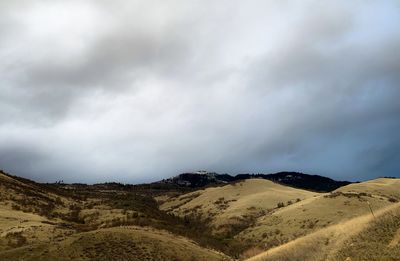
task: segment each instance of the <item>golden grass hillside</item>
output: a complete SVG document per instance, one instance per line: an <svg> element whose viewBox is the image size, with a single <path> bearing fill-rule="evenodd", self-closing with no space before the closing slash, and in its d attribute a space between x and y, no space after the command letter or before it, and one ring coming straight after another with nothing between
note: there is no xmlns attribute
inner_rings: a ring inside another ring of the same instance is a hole
<svg viewBox="0 0 400 261"><path fill-rule="evenodd" d="M293 188L277 184L271 181L260 179L249 179L244 181L219 187L208 188L182 195L178 197L169 199L161 205L161 209L179 216L197 216L211 221L211 225L217 232L228 230L233 226L243 226L250 225L256 217L262 216L276 208L280 204L285 205L311 198L319 194L308 191Z"/></svg>
<svg viewBox="0 0 400 261"><path fill-rule="evenodd" d="M392 202L400 201L400 179L384 178L380 178L376 179L358 183L351 184L340 188L336 190L336 192L351 193L356 193L370 194L375 197L379 197L387 199L394 201Z"/></svg>
<svg viewBox="0 0 400 261"><path fill-rule="evenodd" d="M101 189L84 185L71 185L41 184L6 174L0 172L0 260L109 260L113 257L123 260L223 260L228 257L208 248L222 249L227 252L237 252L236 248L229 246L213 237L203 225L190 220L183 220L169 215L159 210L156 201L150 197L134 191L125 189L115 189L115 185L101 185ZM122 226L131 229L119 229Z"/></svg>
<svg viewBox="0 0 400 261"><path fill-rule="evenodd" d="M400 180L396 179L378 179L366 182L353 184L338 189L330 193L319 194L315 196L282 208L277 209L269 214L259 217L253 226L246 229L240 233L237 237L250 245L257 246L262 249L268 249L272 247L280 245L323 228L336 224L370 213L370 207L375 211L384 207L394 204L399 197L400 185Z"/></svg>
<svg viewBox="0 0 400 261"><path fill-rule="evenodd" d="M46 218L32 213L26 213L19 211L0 208L0 252L31 244L35 244L39 242L47 243L51 240L62 239L76 232L68 227L64 227L59 223L53 222Z"/></svg>
<svg viewBox="0 0 400 261"><path fill-rule="evenodd" d="M73 235L61 241L54 241L44 244L37 244L0 252L0 260L50 260L136 260L140 261L149 260L175 260L190 261L194 260L205 261L232 260L221 253L200 247L192 241L182 237L178 237L165 231L162 231L149 228L127 226L104 229L83 233Z"/></svg>
<svg viewBox="0 0 400 261"><path fill-rule="evenodd" d="M46 191L35 183L28 180L20 179L12 177L0 172L0 251L3 251L39 242L47 242L53 238L62 238L76 232L68 226L63 225L64 222L56 216L68 216L68 205L73 204L74 200L69 198Z"/></svg>
<svg viewBox="0 0 400 261"><path fill-rule="evenodd" d="M396 204L382 209L375 212L375 217L371 214L367 214L336 225L331 226L272 249L248 259L248 261L300 261L304 260L315 261L360 260L369 260L373 261L390 260L399 260L400 256L400 204Z"/></svg>
<svg viewBox="0 0 400 261"><path fill-rule="evenodd" d="M67 197L63 195L54 193L55 192L47 188L42 185L29 180L8 175L0 171L0 207L7 209L20 210L29 213L33 213L51 218L55 218L59 216L63 216L68 212L70 206L81 203L81 201L77 198Z"/></svg>
<svg viewBox="0 0 400 261"><path fill-rule="evenodd" d="M269 250L256 258L274 258L276 260L343 260L350 256L354 260L370 260L360 253L366 252L375 259L390 260L399 248L400 236L398 225L400 219L398 202L400 198L400 180L384 178L349 185L328 193L317 193L280 185L264 179L250 179L218 187L208 188L184 194L180 191L168 190L165 195L145 186L137 187L115 183L108 183L92 185L78 184L42 184L0 172L0 260L204 260L231 260L235 258L247 258ZM371 210L376 214L374 220ZM158 196L159 204L154 198Z"/></svg>

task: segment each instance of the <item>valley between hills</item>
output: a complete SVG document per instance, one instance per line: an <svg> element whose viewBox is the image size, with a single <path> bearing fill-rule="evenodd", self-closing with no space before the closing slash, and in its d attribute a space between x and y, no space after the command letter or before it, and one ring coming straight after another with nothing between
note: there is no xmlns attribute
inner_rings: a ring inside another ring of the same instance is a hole
<svg viewBox="0 0 400 261"><path fill-rule="evenodd" d="M382 178L356 183L337 181L324 177L293 172L284 172L272 174L243 174L235 176L204 172L182 174L172 178L148 184L135 185L115 183L92 184L39 183L0 171L0 260L225 260L347 260L400 260L400 178Z"/></svg>

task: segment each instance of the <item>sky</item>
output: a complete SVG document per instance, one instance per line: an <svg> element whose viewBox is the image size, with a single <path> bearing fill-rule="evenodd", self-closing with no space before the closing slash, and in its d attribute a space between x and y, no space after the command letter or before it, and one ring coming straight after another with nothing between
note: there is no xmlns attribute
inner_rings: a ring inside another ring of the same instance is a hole
<svg viewBox="0 0 400 261"><path fill-rule="evenodd" d="M110 181L137 183L155 181L189 171L204 170L233 174L244 173L270 173L280 171L297 171L322 175L341 180L364 180L382 176L400 176L400 1L322 1L318 0L290 1L183 0L179 1L123 0L1 0L0 5L0 168L10 173L43 182L85 182L92 183Z"/></svg>

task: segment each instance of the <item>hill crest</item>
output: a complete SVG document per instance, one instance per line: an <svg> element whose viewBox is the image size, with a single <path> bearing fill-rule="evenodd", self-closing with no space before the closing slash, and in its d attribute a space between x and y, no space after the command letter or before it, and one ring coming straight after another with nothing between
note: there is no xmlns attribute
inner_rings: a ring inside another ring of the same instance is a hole
<svg viewBox="0 0 400 261"><path fill-rule="evenodd" d="M220 185L255 178L269 180L284 185L317 192L329 192L352 183L348 181L339 181L326 177L318 175L312 175L299 172L281 172L269 174L238 174L234 176L227 174L219 174L215 172L199 171L197 172L193 172L183 173L171 178L152 183L155 184L166 184L184 187L197 188Z"/></svg>

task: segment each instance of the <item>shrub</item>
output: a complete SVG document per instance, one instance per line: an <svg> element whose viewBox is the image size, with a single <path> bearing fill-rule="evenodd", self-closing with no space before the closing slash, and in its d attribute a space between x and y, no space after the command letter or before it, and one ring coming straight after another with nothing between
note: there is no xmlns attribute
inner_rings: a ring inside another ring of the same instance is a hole
<svg viewBox="0 0 400 261"><path fill-rule="evenodd" d="M64 206L64 204L60 197L57 197L55 201L56 205L63 206Z"/></svg>
<svg viewBox="0 0 400 261"><path fill-rule="evenodd" d="M21 210L21 207L19 205L13 204L12 203L12 208L13 210L17 210L17 211Z"/></svg>
<svg viewBox="0 0 400 261"><path fill-rule="evenodd" d="M20 247L26 244L27 243L27 239L22 235L22 232L13 232L15 233L11 233L7 234L6 239L8 240L7 245L11 247Z"/></svg>

